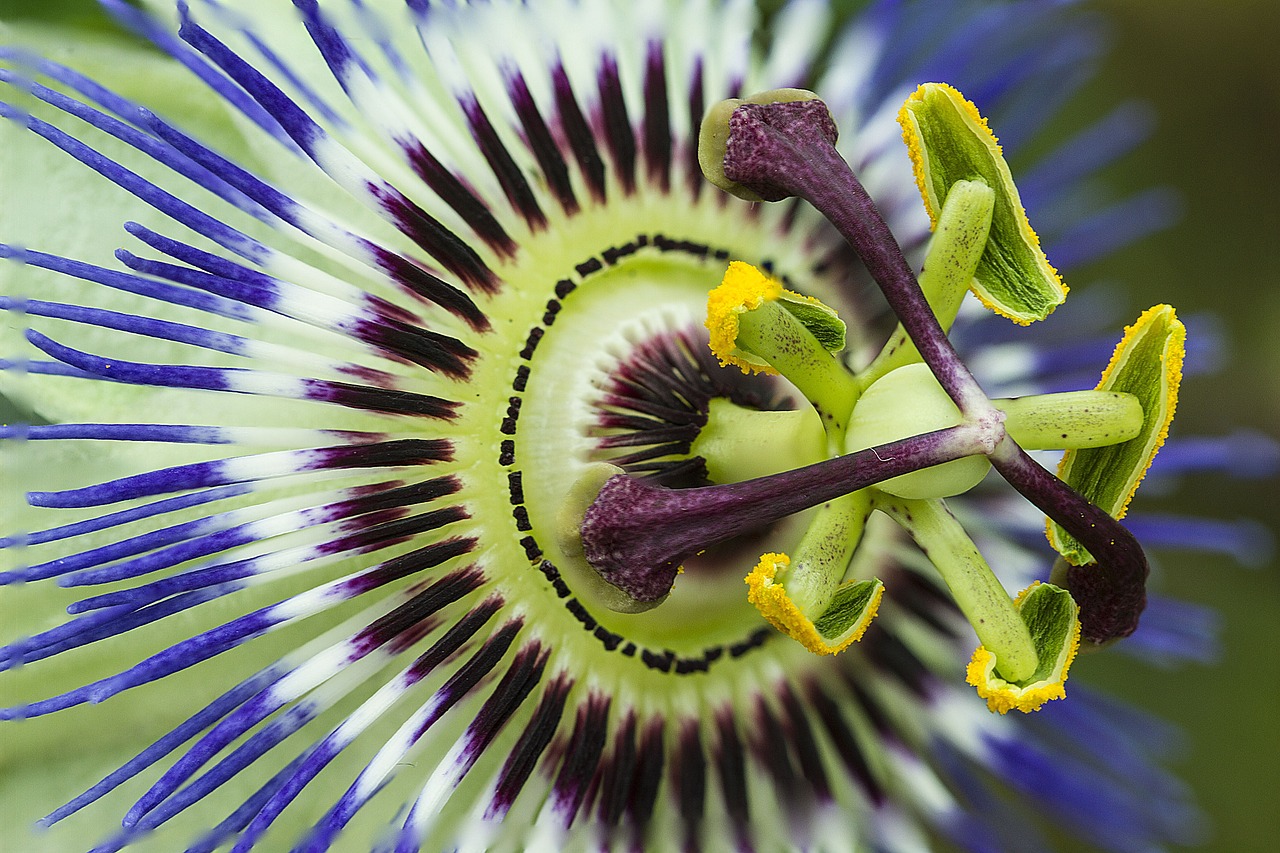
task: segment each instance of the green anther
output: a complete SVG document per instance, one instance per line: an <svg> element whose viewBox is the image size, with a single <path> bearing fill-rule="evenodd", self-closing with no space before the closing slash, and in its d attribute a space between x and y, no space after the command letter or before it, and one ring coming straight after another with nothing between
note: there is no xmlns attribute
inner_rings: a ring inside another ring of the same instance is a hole
<svg viewBox="0 0 1280 853"><path fill-rule="evenodd" d="M847 582L836 588L826 609L814 620L801 612L790 598L784 584L790 569L790 557L780 553L766 553L745 579L748 589L748 599L769 623L816 655L836 655L861 638L875 616L884 591L884 584L877 579Z"/></svg>
<svg viewBox="0 0 1280 853"><path fill-rule="evenodd" d="M907 530L936 568L950 590L957 605L973 627L982 646L995 656L997 671L1004 680L1020 684L1030 677L1039 669L1038 655L1031 635L1013 600L1009 596L959 522L940 500L900 500L885 496L876 498L875 508L886 512Z"/></svg>
<svg viewBox="0 0 1280 853"><path fill-rule="evenodd" d="M828 449L839 453L848 418L859 391L857 381L831 352L843 347L845 325L834 311L815 299L784 290L778 282L747 263L731 261L720 285L708 295L706 326L709 332L709 347L723 365L735 364L745 372L779 373L795 385L818 412L828 436Z"/></svg>
<svg viewBox="0 0 1280 853"><path fill-rule="evenodd" d="M1067 289L1046 258L1031 227L998 142L977 109L955 89L942 83L926 83L907 99L898 116L927 212L935 223L953 186L959 181L979 178L995 191L990 233L973 282L973 292L990 309L1022 325L1044 318L1065 300Z"/></svg>
<svg viewBox="0 0 1280 853"><path fill-rule="evenodd" d="M1056 586L1037 582L1018 596L1015 604L1021 617L1027 626L1038 654L1039 664L1035 672L1021 681L1011 682L996 674L997 667L988 649L979 646L967 670L967 680L988 703L990 710L1003 714L1014 709L1027 713L1038 710L1045 702L1065 697L1064 685L1071 664L1080 646L1079 609L1068 592Z"/></svg>
<svg viewBox="0 0 1280 853"><path fill-rule="evenodd" d="M842 580L862 536L872 508L869 490L861 490L830 501L819 508L791 558L783 554L766 554L746 579L749 589L748 598L767 620L815 654L835 654L860 638L874 616L884 590L882 582L876 578Z"/></svg>
<svg viewBox="0 0 1280 853"><path fill-rule="evenodd" d="M1135 396L1144 415L1138 434L1133 438L1120 444L1069 451L1060 463L1059 476L1085 497L1117 519L1123 517L1129 502L1166 437L1176 406L1185 349L1186 329L1169 305L1158 305L1145 312L1127 329L1098 385L1098 392L1121 392ZM1057 524L1051 523L1047 527L1050 543L1070 564L1081 565L1092 562L1091 556L1078 541Z"/></svg>
<svg viewBox="0 0 1280 853"><path fill-rule="evenodd" d="M828 353L837 354L843 351L846 345L847 326L834 309L813 298L797 296L785 290L776 302L795 317L815 338Z"/></svg>

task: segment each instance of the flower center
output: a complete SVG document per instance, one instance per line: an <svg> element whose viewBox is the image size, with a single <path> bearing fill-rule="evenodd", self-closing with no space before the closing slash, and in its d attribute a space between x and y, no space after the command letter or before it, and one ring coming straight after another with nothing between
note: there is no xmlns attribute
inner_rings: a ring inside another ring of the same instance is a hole
<svg viewBox="0 0 1280 853"><path fill-rule="evenodd" d="M968 675L994 710L1031 710L1059 695L1082 632L1096 644L1133 632L1144 603L1145 557L1133 536L1114 522L1161 441L1174 403L1182 334L1170 310L1155 309L1130 330L1095 393L1000 402L989 400L946 336L964 291L971 287L986 306L1024 325L1048 315L1067 293L1029 226L997 143L976 108L950 87L930 83L908 98L900 120L935 234L919 280L871 198L835 148L837 131L825 106L809 92L782 90L716 105L703 121L699 159L709 180L751 202L802 198L825 216L867 266L900 325L875 360L853 372L835 356L846 344L846 328L834 310L735 260L706 304L710 344L722 364L786 376L812 407L825 433L825 461L742 482L677 491L649 484L607 464L583 473L558 516L560 551L576 565L607 607L632 614L665 604L685 563L706 550L815 507L792 556L769 549L746 578L750 601L770 623L817 654L836 654L860 638L877 611L885 586L880 578L848 574L874 510L890 517L910 533L939 572L981 641ZM1082 545L1049 537L1066 559L1095 567L1066 573L1068 589L1035 585L1013 601L942 498L968 491L982 479L988 464ZM1024 451L1048 439L1050 447L1069 449L1129 445L1134 451L1096 458L1094 470L1108 482L1083 485L1119 508L1107 511L1038 466ZM1153 379L1140 393L1114 391L1116 370ZM748 442L774 425L766 421L741 429ZM1126 365L1139 350L1149 358L1145 368Z"/></svg>
<svg viewBox="0 0 1280 853"><path fill-rule="evenodd" d="M495 454L507 479L505 489L516 534L531 565L574 618L607 645L636 655L675 655L671 667L694 667L745 652L772 634L741 594L741 566L751 564L762 550L789 548L799 537L809 516L803 512L693 558L659 613L621 613L600 595L599 578L580 554L566 553L560 544L561 514L574 490L594 466L606 461L647 480L681 488L742 479L816 460L788 453L773 461L714 446L710 467L693 445L715 430L731 441L735 415L804 414L803 398L784 380L720 368L708 348L704 317L707 290L719 279L728 253L699 242L650 234L637 236L573 267L573 274L562 278L527 333L512 336L517 350L493 361L513 365L507 410L499 415L501 439ZM715 466L735 456L743 462L741 472L721 470ZM809 422L806 428L820 439L821 426Z"/></svg>

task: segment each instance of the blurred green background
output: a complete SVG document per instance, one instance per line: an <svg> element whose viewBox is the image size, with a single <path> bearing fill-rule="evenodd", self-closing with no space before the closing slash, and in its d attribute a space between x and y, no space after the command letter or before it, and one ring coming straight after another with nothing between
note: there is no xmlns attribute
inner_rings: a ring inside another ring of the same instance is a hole
<svg viewBox="0 0 1280 853"><path fill-rule="evenodd" d="M1280 36L1280 5L1274 0L1099 0L1085 4L1111 20L1113 47L1100 75L1074 106L1083 117L1095 117L1112 104L1137 96L1154 104L1160 119L1152 141L1111 170L1110 179L1120 188L1175 186L1185 200L1185 215L1177 226L1088 269L1073 270L1072 281L1113 280L1124 283L1128 317L1157 302L1170 301L1185 315L1211 310L1224 318L1230 338L1227 366L1218 376L1189 378L1178 411L1179 432L1217 434L1248 426L1276 435L1280 404L1280 168L1280 63L1274 56ZM1280 848L1280 644L1273 633L1280 627L1280 575L1275 564L1246 570L1221 557L1186 554L1161 558L1160 591L1212 605L1222 613L1223 652L1219 665L1167 671L1142 666L1119 654L1092 656L1079 665L1080 677L1107 686L1183 726L1189 733L1187 753L1178 765L1213 821L1212 834L1200 849L1217 853L1266 853ZM1232 482L1206 476L1189 482L1177 500L1159 500L1154 508L1230 518L1253 517L1280 531L1280 502L1275 499L1276 480ZM39 17L95 27L104 25L90 0L0 0L0 19Z"/></svg>
<svg viewBox="0 0 1280 853"><path fill-rule="evenodd" d="M1186 0L1106 0L1093 4L1113 20L1115 47L1094 92L1102 98L1142 97L1155 105L1160 118L1153 140L1118 169L1117 182L1135 188L1156 183L1171 184L1183 194L1186 207L1181 223L1096 267L1100 277L1115 277L1127 284L1135 310L1160 300L1172 302L1184 313L1212 310L1225 319L1230 335L1229 359L1220 375L1188 379L1181 396L1177 421L1181 432L1221 433L1245 425L1277 435L1280 418L1280 185L1280 66L1274 50L1280 34L1280 5L1273 0L1237 0L1215 3ZM1162 558L1164 590L1215 606L1222 614L1223 651L1220 665L1165 673L1111 659L1088 662L1091 677L1116 687L1189 730L1190 751L1181 767L1214 823L1212 836L1202 849L1219 853L1266 853L1280 848L1280 647L1274 633L1280 625L1280 572L1274 559L1265 567L1242 570L1225 559L1186 554ZM1280 509L1275 480L1238 482L1199 478L1184 487L1174 508L1222 517L1253 517L1280 531Z"/></svg>
<svg viewBox="0 0 1280 853"><path fill-rule="evenodd" d="M1183 432L1220 433L1235 427L1254 427L1275 435L1280 418L1280 300L1280 172L1280 67L1274 52L1280 33L1280 6L1273 0L1234 0L1229 3L1202 3L1192 0L1104 0L1095 5L1114 20L1115 47L1099 85L1116 97L1137 95L1155 104L1160 120L1151 144L1124 164L1116 180L1133 187L1167 182L1182 192L1188 209L1178 226L1100 265L1099 273L1125 280L1136 306L1166 299L1188 314L1208 309L1220 314L1230 329L1229 360L1220 376L1189 379L1179 403L1178 421ZM1128 693L1190 730L1190 751L1182 767L1215 824L1213 838L1202 848L1217 853L1263 853L1280 848L1280 651L1274 632L1280 624L1280 579L1275 560L1262 569L1241 570L1224 560L1185 555L1164 558L1166 589L1220 608L1225 646L1219 666L1163 674L1124 665L1117 660L1087 664L1107 684L1129 684ZM1280 531L1280 509L1275 482L1228 483L1208 478L1187 485L1180 502L1221 517L1253 516Z"/></svg>

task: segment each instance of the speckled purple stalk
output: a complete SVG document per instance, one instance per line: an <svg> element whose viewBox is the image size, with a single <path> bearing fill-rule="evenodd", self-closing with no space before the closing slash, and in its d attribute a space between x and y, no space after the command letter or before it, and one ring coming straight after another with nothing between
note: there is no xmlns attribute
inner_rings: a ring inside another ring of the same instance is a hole
<svg viewBox="0 0 1280 853"><path fill-rule="evenodd" d="M989 428L965 424L866 449L787 472L738 483L677 490L650 485L621 474L608 479L586 514L580 530L586 558L602 577L638 602L657 602L669 593L680 563L710 546L759 529L792 514L894 477L963 457L991 452L993 440Z"/></svg>
<svg viewBox="0 0 1280 853"><path fill-rule="evenodd" d="M1006 438L990 457L993 467L1025 497L1082 543L1096 562L1092 564L1067 567L1065 585L1079 607L1083 639L1099 643L1128 636L1135 631L1146 604L1145 581L1150 571L1143 550L1132 533L1107 513L1091 503L1037 463L1011 439Z"/></svg>
<svg viewBox="0 0 1280 853"><path fill-rule="evenodd" d="M926 299L897 242L876 205L834 146L838 132L825 104L817 99L785 103L743 104L732 113L724 168L725 176L772 202L795 196L805 199L830 221L862 259L900 322L944 389L967 416L979 415L974 406L986 399L973 376L953 348Z"/></svg>

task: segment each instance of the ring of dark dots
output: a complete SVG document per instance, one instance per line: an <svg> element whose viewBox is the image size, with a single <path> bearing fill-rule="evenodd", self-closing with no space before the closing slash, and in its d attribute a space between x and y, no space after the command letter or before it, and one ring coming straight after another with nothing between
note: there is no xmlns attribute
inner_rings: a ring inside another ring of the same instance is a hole
<svg viewBox="0 0 1280 853"><path fill-rule="evenodd" d="M515 468L515 438L522 401L530 373L529 364L520 364L514 376L507 410L499 429L504 437L500 446L499 465L508 468L508 484L513 517L524 549L532 567L539 570L566 608L608 651L617 651L628 657L638 657L646 666L659 671L681 675L707 671L717 660L737 658L764 644L775 632L767 627L756 629L739 642L709 647L696 657L680 656L670 649L655 650L642 647L603 627L572 593L556 565L545 557L534 536L524 500L522 472ZM531 362L539 343L555 320L566 298L593 275L648 247L664 252L678 252L704 259L728 260L730 253L725 250L714 250L705 244L668 238L660 234L639 236L625 244L607 249L574 267L575 274L557 282L554 288L555 296L548 300L541 322L530 329L520 356L526 362ZM765 263L761 267L771 272L771 264Z"/></svg>

